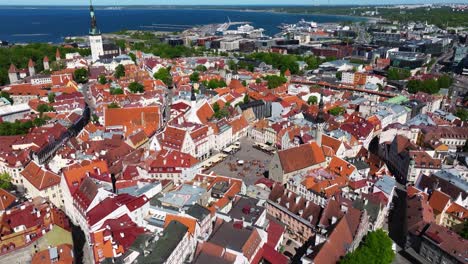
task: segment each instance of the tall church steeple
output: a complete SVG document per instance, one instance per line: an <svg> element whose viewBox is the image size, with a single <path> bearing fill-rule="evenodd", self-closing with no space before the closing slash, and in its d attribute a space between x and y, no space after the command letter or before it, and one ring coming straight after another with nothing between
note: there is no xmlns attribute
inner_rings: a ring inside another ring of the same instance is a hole
<svg viewBox="0 0 468 264"><path fill-rule="evenodd" d="M91 25L89 33L91 35L100 35L100 32L97 27L96 17L94 12L94 8L92 2L92 0L90 0L90 9Z"/></svg>
<svg viewBox="0 0 468 264"><path fill-rule="evenodd" d="M92 61L95 62L102 56L104 55L104 51L102 38L101 33L98 29L97 26L96 18L93 5L91 0L90 1L90 9L91 25L89 33L90 46L91 48Z"/></svg>
<svg viewBox="0 0 468 264"><path fill-rule="evenodd" d="M325 116L324 109L323 95L321 91L320 96L320 101L318 107L319 107L317 116L315 120L316 126L316 130L315 139L317 143L321 148L322 145L322 139L324 132L326 124L324 114Z"/></svg>
<svg viewBox="0 0 468 264"><path fill-rule="evenodd" d="M315 121L316 121L317 124L322 123L326 122L325 121L324 114L325 116L324 109L323 94L324 93L320 92L320 100L318 106L318 113Z"/></svg>

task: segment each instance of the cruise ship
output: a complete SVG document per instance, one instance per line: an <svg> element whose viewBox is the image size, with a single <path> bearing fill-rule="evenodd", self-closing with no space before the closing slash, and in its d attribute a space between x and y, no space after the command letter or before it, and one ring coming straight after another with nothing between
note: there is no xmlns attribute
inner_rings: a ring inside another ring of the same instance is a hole
<svg viewBox="0 0 468 264"><path fill-rule="evenodd" d="M283 23L278 27L284 31L290 32L293 31L303 31L310 32L314 30L318 26L316 22L310 21L306 21L303 19L301 19L298 23L294 24L285 24Z"/></svg>

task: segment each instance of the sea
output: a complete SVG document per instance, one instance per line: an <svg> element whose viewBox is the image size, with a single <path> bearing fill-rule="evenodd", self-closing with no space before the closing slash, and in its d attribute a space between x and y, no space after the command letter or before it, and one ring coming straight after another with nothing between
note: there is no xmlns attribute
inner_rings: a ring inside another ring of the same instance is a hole
<svg viewBox="0 0 468 264"><path fill-rule="evenodd" d="M181 31L195 26L219 23L243 21L251 22L254 27L264 29L267 35L274 35L281 30L277 27L283 23L291 24L303 19L320 23L329 23L345 21L359 21L363 18L333 15L294 14L259 11L241 11L216 9L152 8L117 8L100 6L95 8L98 26L102 33L110 33L122 30L148 30L174 32ZM61 43L66 36L83 36L88 33L90 20L88 7L16 7L0 6L0 40L15 43L48 42L53 43Z"/></svg>

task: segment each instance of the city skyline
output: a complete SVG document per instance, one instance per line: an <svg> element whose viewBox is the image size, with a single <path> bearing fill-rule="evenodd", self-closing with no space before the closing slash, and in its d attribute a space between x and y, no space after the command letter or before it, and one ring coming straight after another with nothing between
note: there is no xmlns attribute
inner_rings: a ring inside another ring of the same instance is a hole
<svg viewBox="0 0 468 264"><path fill-rule="evenodd" d="M151 0L139 0L135 1L129 0L102 0L98 1L96 0L92 3L97 6L102 5L115 5L119 6L134 5L192 5L194 6L199 5L285 5L284 1L276 0L257 0L253 1L249 0L241 0L237 1L233 4L232 1L226 0L217 1L213 0L206 0L198 1L197 4L193 4L193 1L187 0L165 0L156 2ZM358 0L351 3L354 5L380 5L403 4L447 4L451 3L468 4L468 1L464 1L428 0L424 1L418 0L387 0L376 3L375 1L367 0ZM39 2L32 0L19 0L14 3L15 6L31 5L41 5L39 6L56 5L64 6L69 5L88 5L88 1L82 0L46 0ZM291 6L298 5L350 5L349 1L343 0L337 0L332 2L329 0L300 0ZM0 0L0 5L12 5L11 1L4 0Z"/></svg>

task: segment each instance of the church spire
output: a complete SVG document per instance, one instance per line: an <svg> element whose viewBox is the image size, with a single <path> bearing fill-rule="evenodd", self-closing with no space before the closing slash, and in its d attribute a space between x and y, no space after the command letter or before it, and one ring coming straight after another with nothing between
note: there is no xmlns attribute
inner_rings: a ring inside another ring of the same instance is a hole
<svg viewBox="0 0 468 264"><path fill-rule="evenodd" d="M96 16L95 18L94 8L92 2L92 0L90 0L90 12L91 22L90 35L100 35L100 32L97 27Z"/></svg>
<svg viewBox="0 0 468 264"><path fill-rule="evenodd" d="M323 94L321 90L320 95L320 101L318 107L318 113L316 119L316 123L324 123L325 121L324 114L324 109Z"/></svg>

